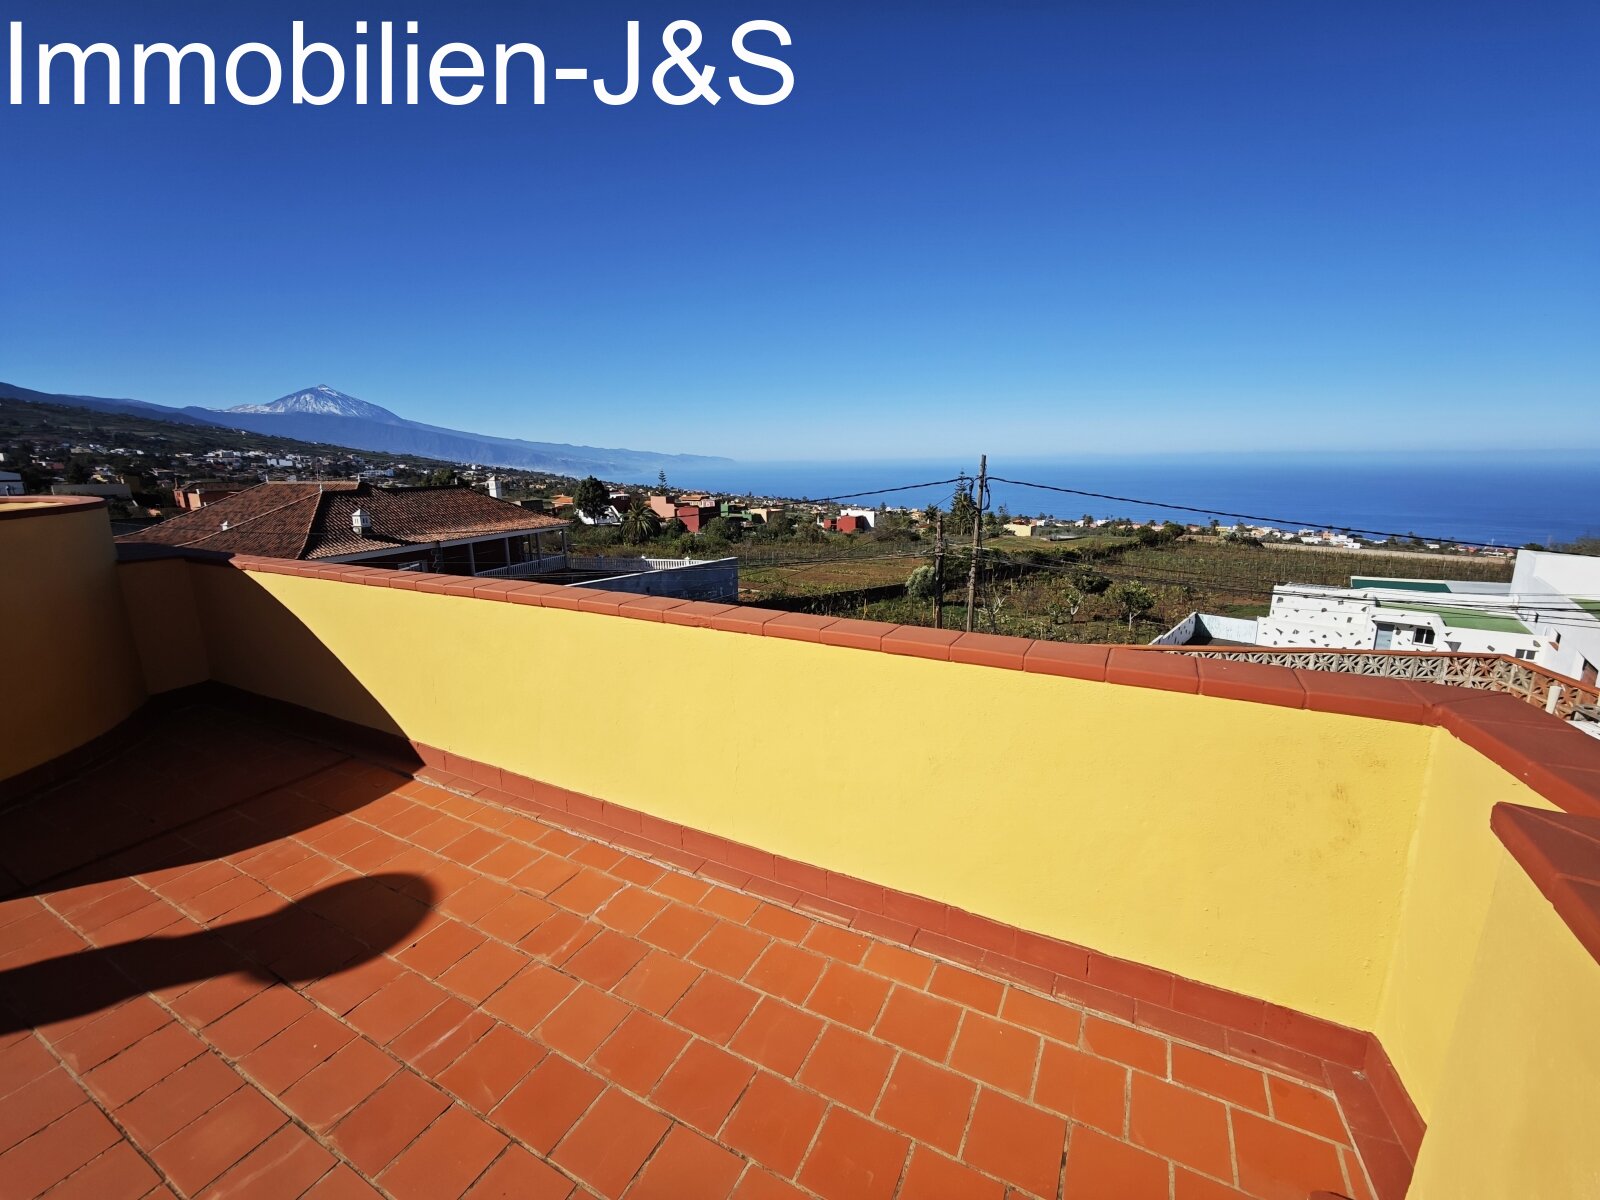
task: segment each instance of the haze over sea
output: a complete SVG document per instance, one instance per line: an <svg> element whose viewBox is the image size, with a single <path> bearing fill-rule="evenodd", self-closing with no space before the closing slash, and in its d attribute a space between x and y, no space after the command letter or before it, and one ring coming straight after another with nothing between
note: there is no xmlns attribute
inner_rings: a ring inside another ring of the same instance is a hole
<svg viewBox="0 0 1600 1200"><path fill-rule="evenodd" d="M1518 546L1531 542L1551 544L1600 533L1600 453L1555 451L1546 453L1354 454L1267 453L1026 459L990 455L990 474L1067 488L1266 517L1280 527L1358 528ZM692 478L668 480L675 487L798 498L825 497L977 473L978 454L964 458L835 462L744 462L695 470ZM1150 505L1083 498L996 482L991 489L991 505L1022 515L1076 518L1085 514L1207 523L1208 517ZM951 484L862 499L858 503L949 507Z"/></svg>

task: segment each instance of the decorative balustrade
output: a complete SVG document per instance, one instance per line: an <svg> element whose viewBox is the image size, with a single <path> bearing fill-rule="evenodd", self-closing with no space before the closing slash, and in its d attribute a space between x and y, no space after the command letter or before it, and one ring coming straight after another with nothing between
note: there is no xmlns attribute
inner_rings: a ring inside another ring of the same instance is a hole
<svg viewBox="0 0 1600 1200"><path fill-rule="evenodd" d="M1155 648L1164 652L1226 658L1267 665L1410 680L1510 694L1563 719L1600 720L1600 692L1594 684L1586 684L1512 657L1494 654L1344 649L1313 649L1165 646Z"/></svg>

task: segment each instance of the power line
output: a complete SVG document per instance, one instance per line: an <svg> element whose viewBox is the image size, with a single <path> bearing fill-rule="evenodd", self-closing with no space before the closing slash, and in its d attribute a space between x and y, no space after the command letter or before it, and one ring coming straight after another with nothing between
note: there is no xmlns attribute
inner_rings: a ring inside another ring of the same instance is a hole
<svg viewBox="0 0 1600 1200"><path fill-rule="evenodd" d="M800 502L809 504L830 503L835 501L902 492L937 486L944 486L966 481L969 477L963 475L942 480L898 486L818 498L801 497Z"/></svg>
<svg viewBox="0 0 1600 1200"><path fill-rule="evenodd" d="M1346 533L1396 539L1418 537L1422 540L1497 549L1508 549L1502 544L1447 537L1418 535L1411 533L1366 529L1326 522L1320 522L1224 511L1195 506L1119 496L1034 482L990 476L991 481L1081 497L1176 511L1262 523L1282 527L1328 529Z"/></svg>

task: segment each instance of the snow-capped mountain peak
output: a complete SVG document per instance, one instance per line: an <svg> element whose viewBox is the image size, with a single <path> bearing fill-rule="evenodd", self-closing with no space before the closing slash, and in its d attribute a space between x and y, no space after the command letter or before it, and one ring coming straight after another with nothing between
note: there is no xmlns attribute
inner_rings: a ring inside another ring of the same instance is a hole
<svg viewBox="0 0 1600 1200"><path fill-rule="evenodd" d="M291 393L266 404L251 404L235 406L224 411L237 413L290 414L350 417L389 422L396 422L402 420L396 414L379 406L356 398L325 385L318 385Z"/></svg>

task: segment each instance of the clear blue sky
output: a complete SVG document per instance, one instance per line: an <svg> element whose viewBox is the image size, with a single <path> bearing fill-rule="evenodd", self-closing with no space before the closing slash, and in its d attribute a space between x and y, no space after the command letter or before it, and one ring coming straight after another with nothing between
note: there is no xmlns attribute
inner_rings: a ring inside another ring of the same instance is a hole
<svg viewBox="0 0 1600 1200"><path fill-rule="evenodd" d="M788 26L797 86L783 105L667 108L645 92L628 108L602 107L581 84L550 82L550 103L407 108L202 105L0 107L6 181L0 201L0 378L29 387L225 407L324 382L417 419L491 434L761 458L911 457L986 448L995 453L1330 447L1600 447L1600 8L1588 0L1496 4L1457 0L936 2L532 3L19 3L4 10L37 41L207 41L220 52L252 39L287 49L292 18L353 55L355 20L420 19L422 44L532 40L562 62L616 74L626 19L642 20L647 72L669 19L696 18L724 79L732 27L762 17Z"/></svg>

